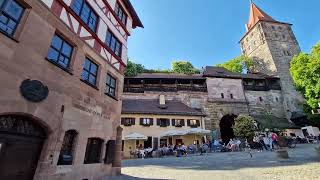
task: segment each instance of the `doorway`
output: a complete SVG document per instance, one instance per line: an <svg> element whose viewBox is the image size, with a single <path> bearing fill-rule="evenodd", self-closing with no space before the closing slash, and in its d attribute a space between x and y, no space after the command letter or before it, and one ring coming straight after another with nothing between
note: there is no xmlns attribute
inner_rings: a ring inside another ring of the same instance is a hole
<svg viewBox="0 0 320 180"><path fill-rule="evenodd" d="M0 179L21 180L32 180L37 166L39 157L41 153L43 143L45 139L46 135L44 129L39 125L33 122L35 121L27 117L16 115L8 115L4 116L0 116L0 142L1 146L0 153Z"/></svg>
<svg viewBox="0 0 320 180"><path fill-rule="evenodd" d="M224 144L228 143L229 141L235 137L234 134L234 130L233 132L232 126L233 126L235 122L234 121L237 116L232 114L233 115L228 115L230 114L223 116L220 122L220 128L221 138Z"/></svg>

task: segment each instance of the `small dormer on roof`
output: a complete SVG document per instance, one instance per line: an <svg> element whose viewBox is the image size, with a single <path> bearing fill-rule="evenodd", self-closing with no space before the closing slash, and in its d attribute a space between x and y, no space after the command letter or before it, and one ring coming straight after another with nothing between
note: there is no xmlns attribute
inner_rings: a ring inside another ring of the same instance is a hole
<svg viewBox="0 0 320 180"><path fill-rule="evenodd" d="M250 11L249 20L247 24L246 25L247 31L250 31L255 25L257 23L260 21L277 22L279 21L274 20L272 17L267 14L262 10L254 3L252 2L250 6Z"/></svg>

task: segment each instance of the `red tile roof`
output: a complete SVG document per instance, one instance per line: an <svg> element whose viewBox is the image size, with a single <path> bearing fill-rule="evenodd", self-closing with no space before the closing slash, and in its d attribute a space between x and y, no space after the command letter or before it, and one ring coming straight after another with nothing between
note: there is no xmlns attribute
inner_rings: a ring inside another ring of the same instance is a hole
<svg viewBox="0 0 320 180"><path fill-rule="evenodd" d="M251 3L250 12L249 20L247 24L247 30L249 31L257 22L262 21L277 22L279 21L274 20L272 17L267 14L253 3Z"/></svg>

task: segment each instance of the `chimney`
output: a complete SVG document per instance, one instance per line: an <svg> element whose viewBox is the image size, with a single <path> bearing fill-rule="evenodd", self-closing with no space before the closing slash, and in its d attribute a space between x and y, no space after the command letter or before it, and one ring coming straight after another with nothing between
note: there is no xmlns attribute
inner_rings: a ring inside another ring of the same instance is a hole
<svg viewBox="0 0 320 180"><path fill-rule="evenodd" d="M159 98L159 102L160 106L165 106L166 105L165 100L165 95L160 95Z"/></svg>

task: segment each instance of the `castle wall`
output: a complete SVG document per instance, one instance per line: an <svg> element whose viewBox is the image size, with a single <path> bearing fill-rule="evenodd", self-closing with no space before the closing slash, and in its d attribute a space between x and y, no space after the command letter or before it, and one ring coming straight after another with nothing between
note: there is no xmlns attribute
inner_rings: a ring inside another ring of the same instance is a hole
<svg viewBox="0 0 320 180"><path fill-rule="evenodd" d="M248 107L249 109L250 115L262 115L271 113L276 116L279 117L285 117L285 114L283 106L283 97L281 91L274 90L268 91L247 91L246 89L245 93L246 99L248 103Z"/></svg>

